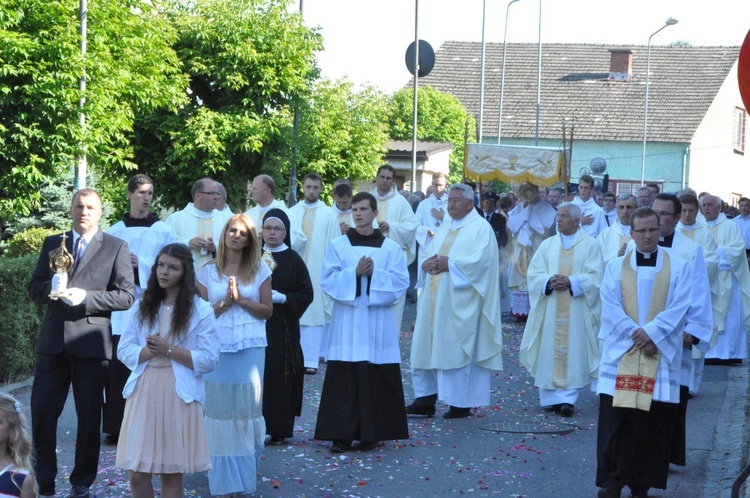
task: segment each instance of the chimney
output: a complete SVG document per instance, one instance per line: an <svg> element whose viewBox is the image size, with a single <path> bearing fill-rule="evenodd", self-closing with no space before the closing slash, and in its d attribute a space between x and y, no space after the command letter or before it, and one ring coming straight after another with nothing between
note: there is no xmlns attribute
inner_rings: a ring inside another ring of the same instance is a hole
<svg viewBox="0 0 750 498"><path fill-rule="evenodd" d="M628 81L632 75L632 51L629 49L608 49L611 55L610 62L609 80L622 81Z"/></svg>

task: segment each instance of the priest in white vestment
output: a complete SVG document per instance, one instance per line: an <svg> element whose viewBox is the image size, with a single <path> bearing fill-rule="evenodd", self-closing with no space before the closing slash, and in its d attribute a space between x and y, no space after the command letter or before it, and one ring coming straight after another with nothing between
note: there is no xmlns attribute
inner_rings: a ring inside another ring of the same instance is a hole
<svg viewBox="0 0 750 498"><path fill-rule="evenodd" d="M710 348L716 343L717 338L718 323L723 321L724 311L719 310L720 302L716 293L718 288L717 284L719 259L718 248L708 227L705 223L705 217L701 222L697 216L701 216L698 198L694 194L687 193L679 196L682 206L681 218L676 227L677 231L695 243L702 248L711 293L712 311L713 335L711 341ZM694 395L698 392L704 368L706 352L702 347L697 347L692 350L691 370L688 380L689 393Z"/></svg>
<svg viewBox="0 0 750 498"><path fill-rule="evenodd" d="M720 212L722 203L720 198L709 194L702 199L702 207L707 225L718 247L719 261L715 292L719 314L718 321L716 325L718 337L716 345L707 353L706 358L740 364L747 356L747 331L750 326L750 278L743 239L738 226Z"/></svg>
<svg viewBox="0 0 750 498"><path fill-rule="evenodd" d="M323 179L316 173L308 173L303 180L303 188L305 199L289 209L290 213L301 222L301 227L307 241L304 250L300 255L304 261L310 275L313 287L314 297L313 301L300 319L300 343L302 348L306 373L313 374L317 372L319 361L324 328L330 317L332 303L329 297L323 292L320 282L323 260L330 241L340 236L337 218L328 206L319 199L323 188Z"/></svg>
<svg viewBox="0 0 750 498"><path fill-rule="evenodd" d="M334 203L331 209L337 219L340 234L342 235L355 226L353 221L351 203L353 192L351 186L347 183L340 183L333 188L332 195Z"/></svg>
<svg viewBox="0 0 750 498"><path fill-rule="evenodd" d="M633 213L631 228L636 249L608 263L601 286L602 322L599 337L603 342L597 387L600 401L597 447L597 468L596 485L601 488L598 497L619 497L624 486L629 486L632 496L646 497L650 488L666 489L674 418L678 408L680 363L686 319L691 300L690 266L687 261L658 247L659 233L659 218L651 208L640 208Z"/></svg>
<svg viewBox="0 0 750 498"><path fill-rule="evenodd" d="M594 180L590 175L584 175L579 179L578 190L578 196L575 197L572 202L580 207L582 211L581 225L585 233L592 237L597 237L607 226L603 210L595 201L595 197L593 196Z"/></svg>
<svg viewBox="0 0 750 498"><path fill-rule="evenodd" d="M557 209L557 234L543 242L535 253L528 268L528 281L531 310L524 332L519 355L521 363L534 378L534 385L539 388L540 404L568 417L572 416L581 389L595 380L599 362L599 345L597 337L601 307L599 289L603 271L603 264L598 243L595 239L586 235L580 227L581 208L571 203L563 203Z"/></svg>
<svg viewBox="0 0 750 498"><path fill-rule="evenodd" d="M284 211L289 218L291 229L290 239L292 244L291 248L302 256L306 242L306 238L301 228L301 221L291 213L283 201L274 198L275 190L275 182L269 175L259 175L253 179L251 190L251 196L255 205L245 212L252 220L255 226L259 241L262 241L261 226L262 228L262 221L268 211L275 208Z"/></svg>
<svg viewBox="0 0 750 498"><path fill-rule="evenodd" d="M447 418L469 417L472 407L489 405L491 372L502 370L502 331L500 319L498 270L499 266L497 243L492 228L473 208L473 190L463 183L451 186L448 196L448 210L451 220L441 225L430 245L421 252L417 288L421 288L417 306L417 315L411 349L412 382L416 399L406 410L411 415L434 415L437 398L451 406L443 416Z"/></svg>
<svg viewBox="0 0 750 498"><path fill-rule="evenodd" d="M512 237L512 254L509 265L508 287L511 294L511 312L521 321L526 321L530 306L527 284L527 276L528 266L535 252L544 239L550 236L550 228L555 224L556 210L547 202L541 200L538 196L525 204L520 204L510 212L507 223L507 227Z"/></svg>
<svg viewBox="0 0 750 498"><path fill-rule="evenodd" d="M425 199L419 203L416 212L418 224L416 235L416 239L421 248L427 246L432 239L439 226L446 221L447 213L447 195L446 191L447 179L444 173L438 172L432 176L432 193Z"/></svg>
<svg viewBox="0 0 750 498"><path fill-rule="evenodd" d="M315 431L315 439L333 441L332 453L342 453L349 450L353 440L361 441L357 449L369 449L382 440L405 439L409 438L400 368L401 359L398 332L393 317L393 305L405 292L409 284L409 277L402 251L396 243L384 237L371 223L377 214L377 202L371 194L361 191L352 198L352 207L356 228L334 239L328 247L323 264L321 283L323 290L334 300L327 354L327 366Z"/></svg>
<svg viewBox="0 0 750 498"><path fill-rule="evenodd" d="M638 207L637 199L631 194L621 194L616 201L617 220L612 222L610 226L601 232L596 239L600 246L603 260L605 265L614 258L624 256L628 242L632 239L630 232L630 218L632 214Z"/></svg>
<svg viewBox="0 0 750 498"><path fill-rule="evenodd" d="M171 214L165 222L175 232L178 242L188 245L193 255L194 265L196 269L209 260L213 259L221 233L227 220L231 217L215 209L217 205L220 194L215 181L209 178L203 178L195 183L191 190L193 202L187 204L184 209Z"/></svg>
<svg viewBox="0 0 750 498"><path fill-rule="evenodd" d="M373 222L373 226L379 229L383 235L397 243L402 249L407 267L416 259L416 243L415 238L417 227L417 220L416 216L407 200L399 194L395 187L395 169L391 166L386 164L379 167L375 183L370 192L376 199L378 204L377 218ZM401 327L405 300L404 294L395 305L394 314L397 330L401 331Z"/></svg>

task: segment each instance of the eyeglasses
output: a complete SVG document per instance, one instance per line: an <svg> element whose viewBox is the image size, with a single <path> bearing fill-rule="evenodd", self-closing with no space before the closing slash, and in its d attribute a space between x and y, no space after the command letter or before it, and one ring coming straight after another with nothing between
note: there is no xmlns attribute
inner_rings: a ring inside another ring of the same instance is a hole
<svg viewBox="0 0 750 498"><path fill-rule="evenodd" d="M217 197L221 195L219 192L214 191L214 192L199 191L197 192L203 195L208 195L212 196Z"/></svg>
<svg viewBox="0 0 750 498"><path fill-rule="evenodd" d="M448 198L447 201L448 204L454 204L465 201L470 201L469 199L459 198Z"/></svg>
<svg viewBox="0 0 750 498"><path fill-rule="evenodd" d="M285 231L285 228L283 227L278 227L264 226L263 225L262 230L269 232L281 232Z"/></svg>
<svg viewBox="0 0 750 498"><path fill-rule="evenodd" d="M647 234L653 234L659 232L659 228L647 228L643 229L631 229L632 232L642 235Z"/></svg>

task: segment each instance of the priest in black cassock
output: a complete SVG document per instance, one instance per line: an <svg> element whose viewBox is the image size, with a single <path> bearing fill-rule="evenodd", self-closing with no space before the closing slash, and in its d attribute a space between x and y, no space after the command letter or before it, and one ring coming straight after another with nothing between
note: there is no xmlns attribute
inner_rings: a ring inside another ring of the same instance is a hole
<svg viewBox="0 0 750 498"><path fill-rule="evenodd" d="M369 449L382 440L409 439L400 369L399 334L393 312L393 304L403 296L409 284L409 276L402 250L397 243L383 236L373 223L377 216L377 202L374 196L362 191L352 198L352 213L355 226L345 234L332 240L325 255L321 279L322 289L334 299L326 357L328 361L315 432L315 439L333 441L332 453L342 453L349 450L354 440L361 442L356 449Z"/></svg>
<svg viewBox="0 0 750 498"><path fill-rule="evenodd" d="M264 215L262 229L264 243L262 256L272 271L273 315L266 322L267 340L263 396L263 413L271 445L293 436L294 417L301 415L303 392L304 365L300 339L299 319L313 300L313 289L308 271L302 258L290 248L290 222L285 212L279 209L271 209Z"/></svg>

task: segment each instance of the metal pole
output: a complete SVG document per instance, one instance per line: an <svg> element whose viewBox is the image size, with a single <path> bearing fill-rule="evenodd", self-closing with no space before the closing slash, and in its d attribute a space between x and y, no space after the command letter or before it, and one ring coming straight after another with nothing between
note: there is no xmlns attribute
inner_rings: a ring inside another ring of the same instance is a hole
<svg viewBox="0 0 750 498"><path fill-rule="evenodd" d="M79 82L80 99L79 100L79 119L81 130L81 148L74 176L74 190L86 189L87 156L87 150L85 138L86 132L86 117L84 112L86 84L85 60L87 49L87 0L80 0L79 7L80 35L80 50L83 63L83 70Z"/></svg>
<svg viewBox="0 0 750 498"><path fill-rule="evenodd" d="M483 0L482 23L481 59L480 66L480 79L479 102L478 136L477 141L481 144L483 135L483 123L484 101L484 90L485 68L485 52L486 46L485 39L486 17L486 0Z"/></svg>
<svg viewBox="0 0 750 498"><path fill-rule="evenodd" d="M538 147L539 143L540 111L541 89L541 60L542 50L541 39L542 17L542 0L539 0L539 16L538 39L538 66L537 89L536 114L535 139L535 145Z"/></svg>
<svg viewBox="0 0 750 498"><path fill-rule="evenodd" d="M648 107L649 93L650 63L651 45L651 41L654 35L669 26L676 24L679 21L671 17L665 22L665 25L660 28L649 36L648 41L646 79L645 91L644 114L643 129L642 152L641 177L641 186L645 186L645 172L647 132Z"/></svg>
<svg viewBox="0 0 750 498"><path fill-rule="evenodd" d="M509 9L511 5L520 0L512 0L507 4L506 11L505 26L504 31L503 46L502 63L501 76L500 97L498 117L498 129L497 144L501 144L501 130L503 107L504 93L505 71L507 37L507 33Z"/></svg>
<svg viewBox="0 0 750 498"><path fill-rule="evenodd" d="M292 207L296 204L297 188L298 153L298 139L299 117L299 105L295 98L294 106L293 125L293 141L292 156L288 196L287 203L288 207ZM303 14L303 0L299 0L299 11L301 17Z"/></svg>
<svg viewBox="0 0 750 498"><path fill-rule="evenodd" d="M418 26L418 0L415 0L415 48L414 71L413 102L413 122L412 145L412 179L410 189L411 194L415 193L416 183L417 157L417 130L418 108L418 83L419 61L419 49Z"/></svg>

